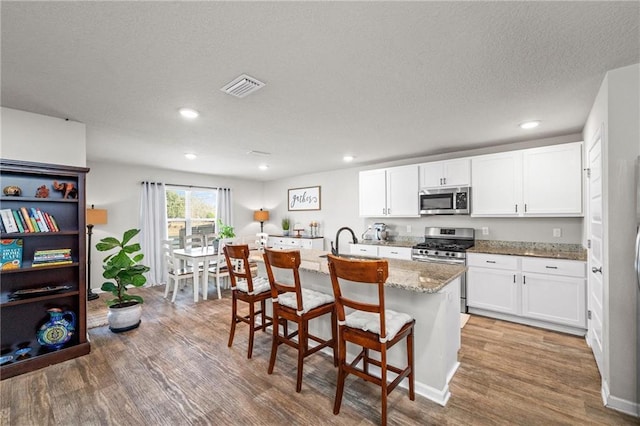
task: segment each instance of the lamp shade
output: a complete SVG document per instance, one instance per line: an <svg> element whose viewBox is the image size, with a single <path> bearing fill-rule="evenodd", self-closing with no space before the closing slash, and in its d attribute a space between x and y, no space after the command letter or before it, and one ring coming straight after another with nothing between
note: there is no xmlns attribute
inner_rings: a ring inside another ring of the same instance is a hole
<svg viewBox="0 0 640 426"><path fill-rule="evenodd" d="M255 211L253 217L254 221L263 222L268 221L269 219L269 212L261 209L262 210Z"/></svg>
<svg viewBox="0 0 640 426"><path fill-rule="evenodd" d="M107 217L108 217L106 209L97 209L91 208L86 210L86 223L89 225L98 225L107 224Z"/></svg>

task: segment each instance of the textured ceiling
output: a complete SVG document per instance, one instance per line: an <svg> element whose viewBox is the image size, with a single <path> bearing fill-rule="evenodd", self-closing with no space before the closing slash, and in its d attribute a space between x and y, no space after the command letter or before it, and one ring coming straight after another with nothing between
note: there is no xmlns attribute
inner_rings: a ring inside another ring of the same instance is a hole
<svg viewBox="0 0 640 426"><path fill-rule="evenodd" d="M196 172L266 180L345 167L342 155L355 154L358 165L580 132L606 70L640 62L639 2L72 2L1 2L1 52L2 106L79 121L87 125L89 161L117 161ZM244 72L266 83L266 87L240 100L218 90ZM188 122L179 117L176 110L184 105L201 111L200 119ZM516 126L525 119L543 120L539 129L524 131ZM266 158L246 154L250 149L271 152ZM188 150L200 156L191 162L182 156ZM256 169L261 162L269 165L267 172Z"/></svg>

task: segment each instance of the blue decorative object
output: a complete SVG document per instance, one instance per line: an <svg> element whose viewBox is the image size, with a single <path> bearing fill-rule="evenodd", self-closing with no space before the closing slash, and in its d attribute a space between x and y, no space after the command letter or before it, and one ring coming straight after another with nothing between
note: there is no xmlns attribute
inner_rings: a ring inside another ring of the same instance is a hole
<svg viewBox="0 0 640 426"><path fill-rule="evenodd" d="M56 350L62 348L71 338L75 332L76 320L75 312L69 311L63 311L59 308L52 308L47 310L50 316L49 320L41 326L37 333L37 339L39 344L47 348ZM70 317L71 321L67 321L66 317Z"/></svg>

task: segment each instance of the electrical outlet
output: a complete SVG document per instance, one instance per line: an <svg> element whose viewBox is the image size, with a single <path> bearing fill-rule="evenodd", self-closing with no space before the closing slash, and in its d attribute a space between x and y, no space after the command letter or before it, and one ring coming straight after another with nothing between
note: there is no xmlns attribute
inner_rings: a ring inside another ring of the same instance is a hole
<svg viewBox="0 0 640 426"><path fill-rule="evenodd" d="M561 228L553 228L553 237L560 237L562 236L562 232Z"/></svg>
<svg viewBox="0 0 640 426"><path fill-rule="evenodd" d="M488 235L489 233L489 228L487 227L482 227L482 235Z"/></svg>
<svg viewBox="0 0 640 426"><path fill-rule="evenodd" d="M407 225L406 227L406 231L407 233L411 233L412 232L412 228L411 225Z"/></svg>

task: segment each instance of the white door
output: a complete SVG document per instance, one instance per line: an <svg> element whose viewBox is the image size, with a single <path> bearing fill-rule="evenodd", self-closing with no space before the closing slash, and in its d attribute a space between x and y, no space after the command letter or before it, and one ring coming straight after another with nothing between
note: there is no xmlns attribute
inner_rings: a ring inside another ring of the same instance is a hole
<svg viewBox="0 0 640 426"><path fill-rule="evenodd" d="M574 327L585 328L586 324L586 314L585 303L586 299L585 280L581 278L531 273L524 273L522 279L522 316L531 318Z"/></svg>
<svg viewBox="0 0 640 426"><path fill-rule="evenodd" d="M587 269L589 295L588 300L588 308L590 312L590 318L588 322L588 342L592 349L597 364L602 376L604 371L603 354L603 313L604 299L603 276L602 271L604 230L602 212L602 162L601 149L602 127L589 149L587 162L589 170L588 179L588 236L591 245L588 251L588 271Z"/></svg>
<svg viewBox="0 0 640 426"><path fill-rule="evenodd" d="M476 268L473 267L468 269L467 276L467 305L471 308L476 308L516 315L520 315L520 274L514 271L494 269Z"/></svg>

